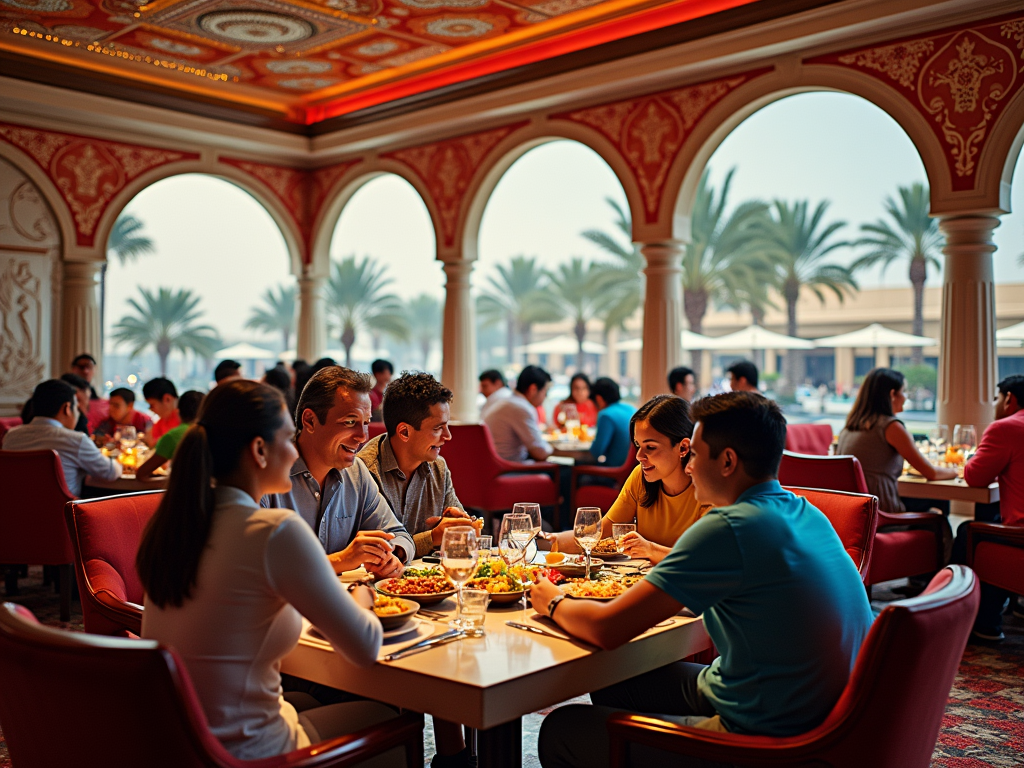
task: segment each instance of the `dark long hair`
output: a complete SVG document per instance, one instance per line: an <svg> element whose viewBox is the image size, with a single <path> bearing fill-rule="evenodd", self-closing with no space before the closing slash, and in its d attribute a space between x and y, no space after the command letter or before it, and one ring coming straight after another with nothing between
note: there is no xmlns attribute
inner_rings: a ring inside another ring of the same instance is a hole
<svg viewBox="0 0 1024 768"><path fill-rule="evenodd" d="M205 397L196 422L185 434L175 452L173 469L164 498L145 530L136 560L136 568L148 598L159 607L179 606L189 597L195 584L200 560L209 538L215 504L213 481L228 476L238 468L244 450L258 436L269 442L284 423L284 399L279 390L261 383L245 380L232 380L217 387Z"/></svg>
<svg viewBox="0 0 1024 768"><path fill-rule="evenodd" d="M674 395L657 395L642 405L631 418L629 429L631 442L636 446L634 435L636 423L646 422L656 431L669 439L672 446L676 446L685 438L691 438L694 427L690 414L690 405L686 400ZM662 491L662 480L650 482L643 478L644 492L640 501L641 506L648 508L656 503ZM689 454L682 459L683 467L689 461Z"/></svg>
<svg viewBox="0 0 1024 768"><path fill-rule="evenodd" d="M855 401L846 421L846 429L853 431L865 431L874 428L880 418L893 416L891 393L899 390L904 386L905 376L898 371L887 368L875 368L867 374L859 390Z"/></svg>
<svg viewBox="0 0 1024 768"><path fill-rule="evenodd" d="M571 377L569 385L569 393L567 397L560 402L560 404L575 404L572 393L572 386L575 381L582 380L587 385L588 393L591 391L591 383L588 376L582 372L578 372Z"/></svg>

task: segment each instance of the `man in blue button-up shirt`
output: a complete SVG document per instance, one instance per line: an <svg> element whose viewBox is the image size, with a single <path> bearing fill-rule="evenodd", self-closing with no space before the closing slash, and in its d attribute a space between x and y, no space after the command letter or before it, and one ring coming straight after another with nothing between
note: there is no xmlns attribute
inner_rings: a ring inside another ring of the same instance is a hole
<svg viewBox="0 0 1024 768"><path fill-rule="evenodd" d="M266 507L293 509L316 531L336 571L354 570L362 565L369 571L384 578L399 575L416 552L413 540L381 495L369 471L355 455L368 436L366 426L370 420L371 409L369 393L374 381L367 375L334 365L317 372L303 389L296 410L298 429L296 440L299 456L292 469L292 487L291 492L264 497L261 504Z"/></svg>

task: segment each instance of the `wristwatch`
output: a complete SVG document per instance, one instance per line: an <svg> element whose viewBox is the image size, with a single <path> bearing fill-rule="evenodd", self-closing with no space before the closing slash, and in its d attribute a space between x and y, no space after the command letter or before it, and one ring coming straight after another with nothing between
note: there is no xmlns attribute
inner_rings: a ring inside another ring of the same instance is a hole
<svg viewBox="0 0 1024 768"><path fill-rule="evenodd" d="M548 617L553 619L554 610L563 599L567 596L563 593L555 596L549 603L547 613L548 613Z"/></svg>

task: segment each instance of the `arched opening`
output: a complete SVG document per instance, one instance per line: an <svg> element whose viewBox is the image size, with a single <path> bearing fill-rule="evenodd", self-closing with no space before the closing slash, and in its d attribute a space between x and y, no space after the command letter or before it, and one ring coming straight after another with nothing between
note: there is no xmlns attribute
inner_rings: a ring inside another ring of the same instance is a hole
<svg viewBox="0 0 1024 768"><path fill-rule="evenodd" d="M994 237L997 248L993 261L996 288L997 382L1010 375L1024 375L1024 313L1021 309L1024 305L1024 150L1017 155L1010 188L1011 212L1001 218L1000 226L995 230Z"/></svg>
<svg viewBox="0 0 1024 768"><path fill-rule="evenodd" d="M689 328L712 337L734 333L755 324L782 335L807 340L840 335L877 321L894 330L938 339L941 272L929 259L942 260L936 224L928 224L928 177L919 152L902 127L886 112L859 96L834 91L795 94L773 102L747 117L718 146L704 169L691 216L692 240L684 257L684 293ZM777 348L708 350L692 353L705 389L724 386L724 370L735 360L753 355L769 388L784 400L806 402L808 418L834 417L839 426L850 404L845 398L877 360L914 369L933 409L938 351L934 344L924 347L783 349L800 343L778 340ZM882 238L881 231L863 227L882 225L901 239L907 234L886 207L890 199L897 213L913 206L934 232L927 239L927 270L914 274L922 294L921 323L915 323L910 253L898 252L892 260L863 258L882 247L865 242Z"/></svg>
<svg viewBox="0 0 1024 768"><path fill-rule="evenodd" d="M328 328L328 356L357 369L368 370L374 358L389 359L397 372L407 368L441 374L441 335L444 298L444 277L440 262L436 260L435 233L427 207L419 193L407 180L395 174L383 173L370 178L347 200L334 229L330 245L330 270L324 294Z"/></svg>
<svg viewBox="0 0 1024 768"><path fill-rule="evenodd" d="M638 336L640 296L639 256L632 247L629 207L620 180L597 152L579 142L555 139L527 151L508 168L488 198L479 229L478 256L472 280L477 312L479 368L501 368L511 379L527 362L542 365L556 378L548 403L568 396L568 378L579 369L592 375L612 375L628 387L638 383L638 376L628 377L616 343L627 335Z"/></svg>
<svg viewBox="0 0 1024 768"><path fill-rule="evenodd" d="M212 377L211 366L222 356L239 360L246 375L260 376L294 340L295 288L288 249L280 228L262 204L236 184L215 176L189 173L163 179L143 189L123 208L109 236L103 293L104 373L107 387L138 386L154 376L167 375L180 389L206 389Z"/></svg>

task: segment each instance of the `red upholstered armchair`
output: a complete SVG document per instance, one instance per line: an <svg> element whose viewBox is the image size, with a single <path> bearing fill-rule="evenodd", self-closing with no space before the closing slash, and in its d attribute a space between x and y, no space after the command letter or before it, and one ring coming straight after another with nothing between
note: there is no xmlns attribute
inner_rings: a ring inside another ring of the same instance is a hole
<svg viewBox="0 0 1024 768"><path fill-rule="evenodd" d="M625 463L621 466L611 467L596 465L582 465L573 467L571 478L571 497L570 510L585 506L601 508L602 513L607 513L632 471L638 464L635 451L630 450ZM584 476L610 478L615 482L614 487L602 485L579 485L579 479Z"/></svg>
<svg viewBox="0 0 1024 768"><path fill-rule="evenodd" d="M65 510L66 523L74 551L75 571L82 603L85 631L91 633L125 637L140 634L144 593L135 568L135 560L143 532L163 497L163 491L152 491L67 503Z"/></svg>
<svg viewBox="0 0 1024 768"><path fill-rule="evenodd" d="M968 563L975 571L979 580L1019 595L1024 594L1024 527L975 522L970 522L968 532Z"/></svg>
<svg viewBox="0 0 1024 768"><path fill-rule="evenodd" d="M846 688L824 721L817 727L802 735L780 738L715 732L677 725L648 716L620 713L609 717L612 768L626 767L630 742L700 759L747 766L813 766L820 768L925 768L929 766L950 690L972 626L980 597L974 572L962 566L952 566L940 572L921 596L891 603L879 614L862 646Z"/></svg>
<svg viewBox="0 0 1024 768"><path fill-rule="evenodd" d="M174 651L153 641L103 637L46 628L15 612L13 604L0 605L0 717L12 762L21 768L44 768L85 764L119 766L145 765L184 768L319 768L351 766L396 747L405 747L407 767L423 766L422 715L410 713L366 729L286 754L254 761L241 761L230 755L212 735L184 665Z"/></svg>
<svg viewBox="0 0 1024 768"><path fill-rule="evenodd" d="M555 507L553 524L558 529L559 465L547 462L519 463L505 460L498 455L489 430L484 424L451 425L452 440L443 447L442 453L451 472L455 492L464 506L483 512L489 523L493 512L509 511L516 502L529 502Z"/></svg>
<svg viewBox="0 0 1024 768"><path fill-rule="evenodd" d="M877 497L867 494L860 494L794 487L785 488L805 498L828 518L835 529L845 549L857 567L863 581L867 578L872 555L877 517Z"/></svg>
<svg viewBox="0 0 1024 768"><path fill-rule="evenodd" d="M785 445L786 450L796 453L810 455L827 455L833 439L832 427L828 424L788 424Z"/></svg>
<svg viewBox="0 0 1024 768"><path fill-rule="evenodd" d="M23 423L21 417L0 417L0 444L2 444L3 438L7 432Z"/></svg>
<svg viewBox="0 0 1024 768"><path fill-rule="evenodd" d="M22 563L58 566L60 575L60 621L70 621L73 552L63 517L64 504L74 499L66 484L59 456L54 450L35 451L0 451L0 486L3 490L4 502L0 509L0 563L18 564Z"/></svg>

